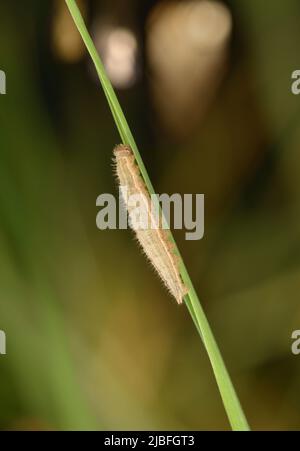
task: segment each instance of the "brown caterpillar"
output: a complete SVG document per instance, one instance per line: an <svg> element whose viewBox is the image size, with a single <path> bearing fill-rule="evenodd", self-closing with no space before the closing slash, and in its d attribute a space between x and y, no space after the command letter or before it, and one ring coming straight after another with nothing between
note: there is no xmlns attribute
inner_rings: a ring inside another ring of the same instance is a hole
<svg viewBox="0 0 300 451"><path fill-rule="evenodd" d="M167 231L163 229L153 212L151 199L135 160L134 154L129 146L122 145L118 145L114 150L115 161L116 165L116 171L124 203L128 212L131 227L134 231L137 239L146 255L153 266L156 270L164 284L180 305L184 296L188 291L181 278L179 267L179 259L174 250L174 246L169 239ZM148 227L144 228L136 227L134 223L134 215L136 207L127 200L131 197L136 197L137 194L141 200L143 209L146 213ZM124 194L126 189L126 196Z"/></svg>

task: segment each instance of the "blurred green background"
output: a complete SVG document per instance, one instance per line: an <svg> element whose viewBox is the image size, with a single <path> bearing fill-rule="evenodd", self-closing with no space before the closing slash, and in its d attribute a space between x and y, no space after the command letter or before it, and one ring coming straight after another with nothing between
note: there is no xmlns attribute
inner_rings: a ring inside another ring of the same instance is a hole
<svg viewBox="0 0 300 451"><path fill-rule="evenodd" d="M117 193L112 167L112 149L120 140L94 71L63 1L1 1L0 14L0 68L7 73L7 95L0 95L0 288L0 328L7 333L7 355L0 355L0 428L5 429L161 429L199 430L228 429L228 424L206 354L185 307L175 306L139 250L130 231L96 230L96 198L101 193ZM204 1L81 0L80 6L115 87L157 192L205 193L205 238L199 242L184 241L184 231L176 231L175 235L253 429L300 429L300 359L290 351L292 330L300 329L300 185L299 180L300 98L291 94L291 73L300 67L300 4L298 0L274 0L268 3L257 0L232 0L217 4Z"/></svg>

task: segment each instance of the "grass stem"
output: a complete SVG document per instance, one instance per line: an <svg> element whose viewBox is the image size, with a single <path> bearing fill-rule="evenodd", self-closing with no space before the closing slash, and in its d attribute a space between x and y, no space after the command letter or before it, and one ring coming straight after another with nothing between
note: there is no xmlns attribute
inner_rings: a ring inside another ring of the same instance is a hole
<svg viewBox="0 0 300 451"><path fill-rule="evenodd" d="M182 258L181 259L181 275L183 280L189 289L189 293L185 296L184 300L198 332L203 342L210 360L214 374L220 393L229 421L233 430L240 431L250 430L248 424L230 377L215 339L207 319ZM80 34L93 61L114 119L123 143L130 146L133 151L142 176L150 194L155 194L152 184L126 119L110 81L106 73L102 62L84 22L75 0L65 0L71 14ZM170 230L170 236L176 247L176 253L180 254Z"/></svg>

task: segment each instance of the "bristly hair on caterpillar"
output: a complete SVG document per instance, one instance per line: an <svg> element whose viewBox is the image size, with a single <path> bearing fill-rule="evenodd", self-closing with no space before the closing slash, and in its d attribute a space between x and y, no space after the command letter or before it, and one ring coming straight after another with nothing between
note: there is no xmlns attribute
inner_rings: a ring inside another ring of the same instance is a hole
<svg viewBox="0 0 300 451"><path fill-rule="evenodd" d="M152 203L150 196L141 175L131 148L127 146L120 144L114 150L116 172L120 187L120 190L123 194L125 187L127 196L123 196L123 201L129 216L129 222L143 251L157 272L167 289L180 305L188 290L181 278L179 266L179 257L175 254L174 245L170 240L168 232L159 224L156 228L150 226L158 220L153 217ZM148 222L149 227L142 229L134 226L134 222L132 216L136 207L128 201L129 198L138 195L142 199L147 216L151 220Z"/></svg>

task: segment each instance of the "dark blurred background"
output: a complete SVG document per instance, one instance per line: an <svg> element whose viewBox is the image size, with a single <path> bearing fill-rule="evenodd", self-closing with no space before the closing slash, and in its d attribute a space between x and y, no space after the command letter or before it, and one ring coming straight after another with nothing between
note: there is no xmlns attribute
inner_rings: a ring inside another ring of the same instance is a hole
<svg viewBox="0 0 300 451"><path fill-rule="evenodd" d="M205 351L185 307L180 307L170 298L137 247L130 231L99 231L96 227L96 197L102 193L117 193L112 167L112 149L120 140L93 67L63 0L21 2L15 0L0 2L0 69L7 73L7 95L0 95L0 328L7 333L7 355L0 355L0 428L5 429L228 429L228 424ZM291 353L291 332L300 328L300 186L299 182L300 98L291 94L291 73L300 67L300 4L298 0L263 2L259 0L196 1L80 0L80 7L117 93L157 193L205 193L205 238L199 242L185 241L183 231L176 231L175 235L253 429L298 429L300 425L300 358Z"/></svg>

